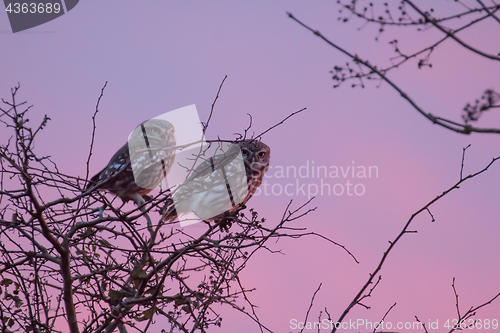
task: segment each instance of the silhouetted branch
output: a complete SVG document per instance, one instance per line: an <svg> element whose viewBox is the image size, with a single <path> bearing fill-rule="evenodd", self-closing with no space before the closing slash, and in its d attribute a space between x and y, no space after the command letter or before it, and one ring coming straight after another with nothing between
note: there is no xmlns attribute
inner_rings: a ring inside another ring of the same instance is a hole
<svg viewBox="0 0 500 333"><path fill-rule="evenodd" d="M454 293L455 299L455 303L457 314L457 322L449 332L451 333L457 330L474 329L477 322L476 320L469 324L468 325L467 320L476 315L476 311L485 306L492 303L496 299L500 297L500 293L497 294L489 300L476 307L471 306L463 315L460 313L459 300L459 296L455 286L455 277L453 277L452 288Z"/></svg>
<svg viewBox="0 0 500 333"><path fill-rule="evenodd" d="M105 89L107 85L107 80L101 90L100 96L99 96L96 104L95 111L92 117L92 131L90 147L89 153L86 164L87 167L86 170L85 184L87 183L89 175L90 169L90 161L93 151L95 137L96 125L96 118L97 114L99 111L99 105Z"/></svg>
<svg viewBox="0 0 500 333"><path fill-rule="evenodd" d="M227 79L227 74L222 81L220 85L215 98L212 104L210 113L206 123L204 124L203 125L203 135L205 135L206 131L206 130L208 127L213 114L214 108L217 101L219 97L219 94L226 79Z"/></svg>
<svg viewBox="0 0 500 333"><path fill-rule="evenodd" d="M393 249L396 244L403 236L409 232L409 227L416 216L425 211L432 205L452 191L459 189L460 185L464 182L477 176L487 171L496 161L500 159L500 156L491 159L493 160L482 169L461 179L438 196L430 201L416 212L412 214L410 218L406 223L401 231L393 241L389 241L390 245L384 253L380 261L374 271L370 275L366 282L352 301L339 318L337 322L342 322L352 308L356 305L358 305L368 287L373 283L373 279L377 276L382 268L389 254ZM332 332L332 333L336 331L335 327Z"/></svg>
<svg viewBox="0 0 500 333"><path fill-rule="evenodd" d="M380 324L384 322L385 319L390 312L397 304L396 301L386 312L382 318L378 323L378 327L380 327ZM377 329L378 328L374 328L373 333L375 333Z"/></svg>
<svg viewBox="0 0 500 333"><path fill-rule="evenodd" d="M349 57L356 65L360 64L369 69L368 73L361 72L354 75L353 78L360 79L365 76L371 79L371 75L376 75L383 81L389 84L404 99L417 111L433 123L458 133L465 134L469 134L473 132L482 133L500 133L500 129L490 128L480 128L474 127L468 124L460 124L444 118L434 116L430 113L426 112L406 93L395 83L385 75L386 70L380 70L377 66L373 65L367 60L361 59L358 55L354 55L344 49L331 41L324 36L318 31L311 28L299 20L293 15L291 13L287 13L289 17L302 26L316 35L328 44ZM334 76L338 81L343 82L347 78ZM343 69L339 67L336 67L338 72ZM352 69L348 68L349 72L352 72Z"/></svg>
<svg viewBox="0 0 500 333"><path fill-rule="evenodd" d="M320 283L318 287L314 293L311 300L310 304L306 313L305 320L304 318L304 323L306 323L311 309L314 303L314 298L315 300L316 295L319 291L321 289L322 283ZM300 331L300 333L302 333L305 328L304 326Z"/></svg>

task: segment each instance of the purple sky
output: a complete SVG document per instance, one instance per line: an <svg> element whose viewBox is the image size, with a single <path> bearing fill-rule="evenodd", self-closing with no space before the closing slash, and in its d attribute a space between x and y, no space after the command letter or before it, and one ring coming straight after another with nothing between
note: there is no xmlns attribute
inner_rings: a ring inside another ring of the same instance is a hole
<svg viewBox="0 0 500 333"><path fill-rule="evenodd" d="M109 81L101 103L91 172L97 172L123 143L136 124L168 111L195 103L202 120L207 118L221 80L228 74L207 134L207 139L230 138L248 125L248 112L253 115L253 129L258 134L296 110L307 106L307 110L265 135L263 139L272 149L271 166L298 167L308 164L328 166L378 166L378 178L322 179L330 184L363 183L365 195L319 195L312 203L318 210L293 224L324 235L348 247L362 263L357 264L341 249L316 237L270 243L272 249L281 250L285 255L262 252L253 258L241 278L244 285L258 289L249 295L262 322L275 332L291 332L289 321L294 318L302 322L314 290L323 282L309 320L315 320L325 307L336 320L375 267L389 243L412 214L459 179L462 148L471 144L466 157L464 174L474 173L500 154L499 135L488 134L460 135L431 124L386 84L368 83L366 89L351 89L349 83L336 90L328 71L335 65L345 63L348 59L287 17L286 10L348 50L383 66L393 54L388 42L398 37L401 48L410 52L443 36L431 30L418 34L414 29L388 31L375 43L376 26L357 30L362 22L338 23L336 2L262 1L173 2L161 1L81 1L72 11L53 21L25 32L11 34L6 14L0 14L0 96L8 99L11 87L21 82L19 98L33 104L33 123L46 114L52 118L37 147L41 154L52 156L63 172L84 176L92 126L91 117L102 86ZM388 259L382 273L382 282L365 303L372 308L355 307L346 319L378 321L393 303L398 302L386 320L394 322L414 321L415 315L425 322L439 320L440 332L445 321L456 317L455 301L451 285L454 276L463 310L481 304L500 291L500 204L500 162L486 173L470 181L433 206L434 224L427 213L417 217L412 228L419 233L405 236ZM418 70L415 62L389 75L428 112L460 122L461 110L467 102L473 102L487 88L499 90L500 65L491 60L485 60L449 41L437 48L432 57L433 68ZM291 198L296 206L307 200L307 195L266 195L261 193L250 204L274 226ZM460 35L473 45L495 54L500 51L499 26L487 21ZM257 326L242 315L225 309L222 329L210 328L210 332L257 332ZM320 184L321 178L270 178L266 180L277 189L291 183ZM478 319L500 319L500 299L476 314ZM482 117L478 126L500 128L500 113L492 111ZM448 0L434 10L438 13L453 13L461 8ZM424 9L431 1L417 2Z"/></svg>

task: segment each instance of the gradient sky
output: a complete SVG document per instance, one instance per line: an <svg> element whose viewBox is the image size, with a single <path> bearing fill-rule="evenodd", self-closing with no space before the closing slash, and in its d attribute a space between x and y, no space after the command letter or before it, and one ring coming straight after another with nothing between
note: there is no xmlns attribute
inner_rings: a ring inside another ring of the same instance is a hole
<svg viewBox="0 0 500 333"><path fill-rule="evenodd" d="M104 83L108 81L97 119L97 134L91 172L97 172L119 148L136 125L159 114L195 103L202 120L207 118L221 80L228 74L206 137L231 139L248 125L248 112L253 116L253 130L258 134L298 109L308 109L262 137L272 149L271 166L323 165L328 166L378 166L378 179L323 179L332 185L349 181L365 185L365 195L320 195L310 204L318 210L292 225L320 233L348 247L361 262L357 265L342 249L318 238L284 239L269 246L285 255L262 252L254 257L241 277L244 284L257 290L249 295L262 322L275 332L290 332L290 319L303 320L312 295L319 283L323 283L309 318L314 321L325 307L335 320L353 298L411 214L459 180L462 148L469 144L463 173L474 173L500 154L499 136L490 134L461 135L431 124L387 85L367 84L365 89L352 89L349 84L334 90L329 70L348 59L287 17L286 10L345 48L382 66L393 54L388 42L398 37L401 49L411 52L443 36L433 31L389 30L375 43L376 26L368 26L358 32L361 22L338 23L336 2L276 1L95 1L86 0L58 19L27 31L11 34L6 13L0 13L0 97L9 98L10 88L21 82L19 98L33 104L33 123L48 114L52 120L41 136L37 148L41 155L51 155L63 172L84 176L96 100ZM382 282L365 303L372 308L355 307L346 319L379 321L392 304L398 303L386 320L394 322L439 320L440 329L429 332L443 332L442 323L457 316L451 283L454 276L463 311L488 300L500 291L500 204L500 162L487 172L470 181L431 207L435 222L425 213L415 219L412 229L419 233L405 236L390 255L382 271ZM485 60L449 41L437 48L432 57L433 68L418 70L415 62L389 74L427 112L458 121L465 103L474 101L487 88L499 90L500 64ZM295 206L307 201L307 195L261 195L250 200L271 227L277 223L290 198ZM472 44L496 55L500 49L499 24L485 22L460 35ZM211 328L209 332L257 332L257 326L243 315L223 308L223 328ZM500 319L500 299L477 313L476 319ZM284 186L289 183L320 184L321 178L267 179L270 185ZM481 118L479 127L500 127L500 113L492 111ZM449 0L434 8L437 13L453 13L462 9ZM417 1L422 8L428 8L430 1Z"/></svg>

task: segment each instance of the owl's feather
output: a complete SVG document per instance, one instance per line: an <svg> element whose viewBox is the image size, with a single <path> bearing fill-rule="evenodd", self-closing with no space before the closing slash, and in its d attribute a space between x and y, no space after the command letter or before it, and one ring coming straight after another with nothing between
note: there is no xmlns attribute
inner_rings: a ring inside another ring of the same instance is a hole
<svg viewBox="0 0 500 333"><path fill-rule="evenodd" d="M173 197L167 197L165 206L163 210L163 221L173 221L180 215L192 212L201 217L212 211L225 212L216 216L213 216L207 220L216 220L224 216L233 215L243 208L255 192L256 188L260 186L263 177L269 166L270 148L262 142L253 140L243 140L230 147L226 153L217 155L201 163L192 173L189 178L174 191ZM232 193L228 185L226 175L230 177L235 177L235 183L247 185L237 187ZM243 156L244 170L240 170L241 163L232 163L240 152L240 148ZM227 210L221 207L228 207L228 200L232 201ZM239 175L244 178L238 179ZM225 173L221 178L221 173Z"/></svg>
<svg viewBox="0 0 500 333"><path fill-rule="evenodd" d="M102 190L107 191L119 197L124 201L134 200L138 205L142 197L146 195L160 183L166 173L170 170L175 158L175 151L170 147L175 147L174 127L170 122L159 119L152 119L138 126L132 133L129 139L111 158L107 165L98 173L92 177L86 187L87 190L93 187L98 190ZM132 152L132 159L129 153ZM129 146L131 142L133 146Z"/></svg>

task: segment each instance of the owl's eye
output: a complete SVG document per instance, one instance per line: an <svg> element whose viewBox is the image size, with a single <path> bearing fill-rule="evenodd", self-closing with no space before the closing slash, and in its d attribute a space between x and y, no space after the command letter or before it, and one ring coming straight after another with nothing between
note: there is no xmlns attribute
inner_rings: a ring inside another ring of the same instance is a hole
<svg viewBox="0 0 500 333"><path fill-rule="evenodd" d="M246 150L242 150L242 154L245 158L248 154L248 151Z"/></svg>
<svg viewBox="0 0 500 333"><path fill-rule="evenodd" d="M261 158L265 157L266 153L265 152L261 152L257 155Z"/></svg>

